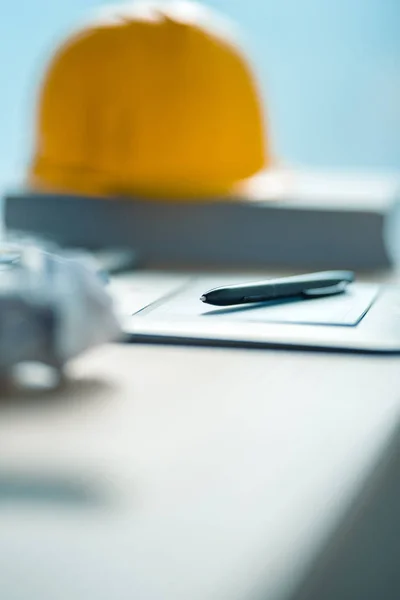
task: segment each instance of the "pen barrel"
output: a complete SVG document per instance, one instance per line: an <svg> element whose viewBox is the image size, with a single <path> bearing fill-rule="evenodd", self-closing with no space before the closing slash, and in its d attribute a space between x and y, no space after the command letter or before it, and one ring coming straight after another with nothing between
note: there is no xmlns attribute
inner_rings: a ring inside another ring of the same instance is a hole
<svg viewBox="0 0 400 600"><path fill-rule="evenodd" d="M324 272L263 281L240 285L234 285L211 290L202 297L203 301L218 306L228 306L236 304L241 304L261 302L265 302L270 300L287 298L305 295L311 292L321 290L321 296L324 289L329 290L337 286L352 282L355 274L350 271L329 271Z"/></svg>

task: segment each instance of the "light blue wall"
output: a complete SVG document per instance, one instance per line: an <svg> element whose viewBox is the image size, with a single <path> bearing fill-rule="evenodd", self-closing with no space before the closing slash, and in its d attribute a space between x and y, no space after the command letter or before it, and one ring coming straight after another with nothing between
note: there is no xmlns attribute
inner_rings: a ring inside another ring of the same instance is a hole
<svg viewBox="0 0 400 600"><path fill-rule="evenodd" d="M222 9L239 21L248 34L248 44L255 59L268 97L268 106L278 151L290 161L314 165L400 167L400 0L209 0L208 4ZM37 82L47 54L62 33L76 21L83 10L100 3L93 0L3 0L0 26L0 174L11 172L24 165L29 154L31 130L31 116Z"/></svg>

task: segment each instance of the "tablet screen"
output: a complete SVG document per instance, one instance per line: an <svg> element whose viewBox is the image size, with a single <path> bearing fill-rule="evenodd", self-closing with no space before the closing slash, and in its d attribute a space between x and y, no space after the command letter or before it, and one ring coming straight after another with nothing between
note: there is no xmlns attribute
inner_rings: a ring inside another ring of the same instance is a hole
<svg viewBox="0 0 400 600"><path fill-rule="evenodd" d="M147 315L159 319L205 318L215 320L221 320L255 322L264 322L342 326L356 326L372 305L378 293L379 286L372 284L352 284L345 293L336 295L310 299L294 299L268 302L260 304L252 304L220 308L207 305L199 300L200 296L208 290L223 284L220 279L200 278L176 294L149 307L143 312L143 316Z"/></svg>

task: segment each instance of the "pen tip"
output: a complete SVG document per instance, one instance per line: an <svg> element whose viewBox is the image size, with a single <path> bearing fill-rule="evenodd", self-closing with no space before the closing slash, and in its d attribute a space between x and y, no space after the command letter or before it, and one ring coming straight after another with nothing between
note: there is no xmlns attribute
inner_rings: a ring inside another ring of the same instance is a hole
<svg viewBox="0 0 400 600"><path fill-rule="evenodd" d="M206 297L207 296L203 295L200 297L200 301L205 302L206 302Z"/></svg>

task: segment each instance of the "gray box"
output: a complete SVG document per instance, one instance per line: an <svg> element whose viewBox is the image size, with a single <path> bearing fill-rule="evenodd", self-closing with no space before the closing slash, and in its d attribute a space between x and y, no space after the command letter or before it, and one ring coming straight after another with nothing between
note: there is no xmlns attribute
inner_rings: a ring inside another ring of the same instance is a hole
<svg viewBox="0 0 400 600"><path fill-rule="evenodd" d="M63 246L75 246L93 249L108 247L134 247L141 265L148 267L156 266L175 267L239 267L290 266L302 268L348 268L361 270L390 267L393 263L393 239L397 238L397 209L397 180L391 178L319 176L310 179L314 185L298 185L284 198L268 201L236 199L211 202L171 202L139 199L96 198L24 192L9 193L6 197L5 220L7 228L53 239Z"/></svg>

